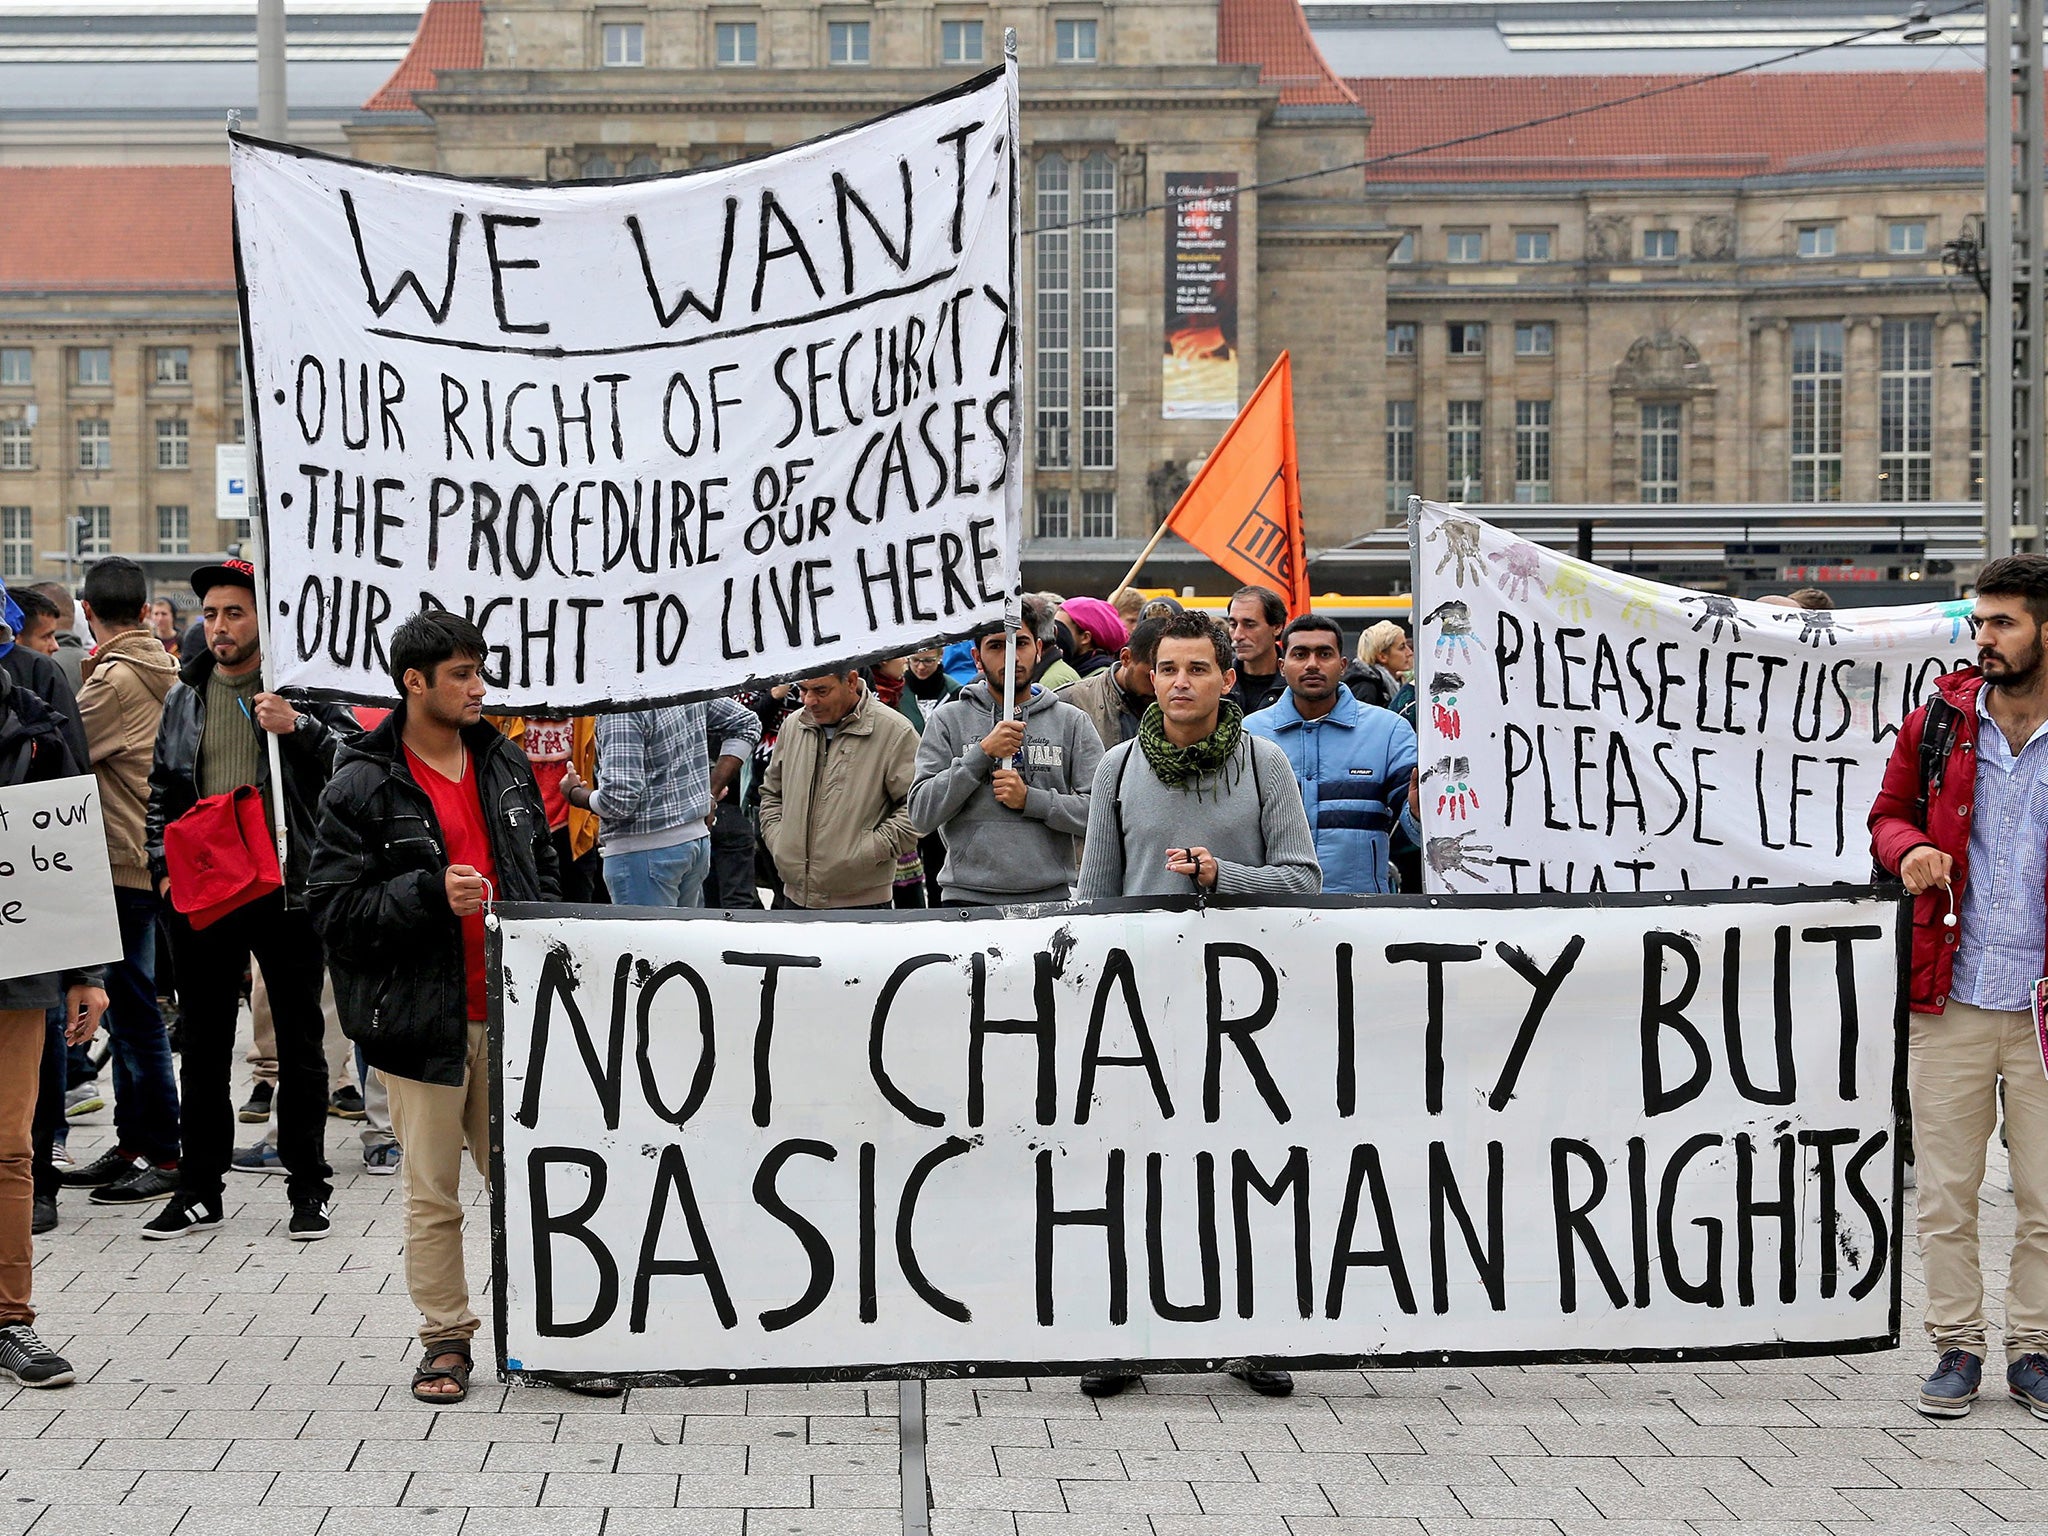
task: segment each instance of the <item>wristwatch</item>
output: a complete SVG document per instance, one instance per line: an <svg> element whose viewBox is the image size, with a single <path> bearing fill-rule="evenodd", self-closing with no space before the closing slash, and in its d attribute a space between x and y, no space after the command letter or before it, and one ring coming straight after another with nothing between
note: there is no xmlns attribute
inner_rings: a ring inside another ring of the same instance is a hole
<svg viewBox="0 0 2048 1536"><path fill-rule="evenodd" d="M293 735L307 735L317 732L321 726L321 722L308 712L298 711L293 726Z"/></svg>

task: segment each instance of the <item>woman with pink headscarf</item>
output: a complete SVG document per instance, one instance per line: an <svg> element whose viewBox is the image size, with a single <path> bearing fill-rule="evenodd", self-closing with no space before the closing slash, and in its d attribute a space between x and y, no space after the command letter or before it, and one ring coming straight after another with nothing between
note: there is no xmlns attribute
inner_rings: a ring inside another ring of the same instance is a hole
<svg viewBox="0 0 2048 1536"><path fill-rule="evenodd" d="M1084 677L1116 663L1121 650L1128 640L1128 631L1121 617L1112 605L1099 599L1082 597L1065 600L1057 616L1058 621L1066 632L1067 661Z"/></svg>

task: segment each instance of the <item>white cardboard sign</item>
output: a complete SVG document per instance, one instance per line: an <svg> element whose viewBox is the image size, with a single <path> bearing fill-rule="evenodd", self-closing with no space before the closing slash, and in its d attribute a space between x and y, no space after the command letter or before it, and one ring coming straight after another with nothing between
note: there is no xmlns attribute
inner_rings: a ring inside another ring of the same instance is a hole
<svg viewBox="0 0 2048 1536"><path fill-rule="evenodd" d="M1871 895L1764 892L1671 897L1345 901L1204 910L1148 904L794 921L775 916L598 917L551 908L508 908L494 961L499 1145L494 1183L501 1351L510 1371L687 1380L1076 1369L1112 1361L1204 1368L1248 1356L1296 1363L1843 1350L1896 1340L1898 1295L1895 1142L1902 908Z"/></svg>
<svg viewBox="0 0 2048 1536"><path fill-rule="evenodd" d="M373 702L388 699L387 640L406 615L428 604L468 614L484 631L496 708L582 710L706 696L749 682L905 650L998 616L1018 583L1020 464L1015 450L1014 75L998 68L952 91L837 135L754 161L681 175L555 184L469 180L362 165L235 136L231 153L257 477L269 569L269 651L280 686Z"/></svg>
<svg viewBox="0 0 2048 1536"><path fill-rule="evenodd" d="M119 960L122 954L97 779L90 774L0 789L0 979L82 968Z"/></svg>

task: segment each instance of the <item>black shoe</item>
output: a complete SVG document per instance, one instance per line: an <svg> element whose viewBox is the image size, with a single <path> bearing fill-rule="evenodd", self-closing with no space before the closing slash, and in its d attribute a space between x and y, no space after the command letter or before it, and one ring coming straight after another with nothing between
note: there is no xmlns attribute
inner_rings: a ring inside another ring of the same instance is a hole
<svg viewBox="0 0 2048 1536"><path fill-rule="evenodd" d="M363 1095L353 1086L345 1085L331 1094L328 1112L335 1117L350 1120L365 1119L366 1111Z"/></svg>
<svg viewBox="0 0 2048 1536"><path fill-rule="evenodd" d="M1271 1397L1285 1397L1291 1395L1294 1388L1293 1378L1288 1371L1271 1369L1248 1369L1243 1371L1235 1371L1230 1373L1260 1395Z"/></svg>
<svg viewBox="0 0 2048 1536"><path fill-rule="evenodd" d="M274 1088L269 1082L255 1082L252 1087L249 1098L238 1112L238 1120L244 1123L261 1123L270 1119L272 1111Z"/></svg>
<svg viewBox="0 0 2048 1536"><path fill-rule="evenodd" d="M37 1195L32 1197L32 1235L42 1235L55 1229L59 1223L57 1198L53 1195Z"/></svg>
<svg viewBox="0 0 2048 1536"><path fill-rule="evenodd" d="M189 1193L171 1196L169 1203L142 1229L141 1237L148 1240L166 1240L217 1229L223 1224L224 1217L219 1201L208 1201Z"/></svg>
<svg viewBox="0 0 2048 1536"><path fill-rule="evenodd" d="M94 1189L88 1198L92 1204L123 1206L145 1204L168 1198L177 1192L179 1175L176 1168L163 1168L145 1163L123 1178L103 1187Z"/></svg>
<svg viewBox="0 0 2048 1536"><path fill-rule="evenodd" d="M24 1388L52 1388L71 1384L75 1378L71 1365L45 1345L27 1324L0 1325L0 1376L10 1377Z"/></svg>
<svg viewBox="0 0 2048 1536"><path fill-rule="evenodd" d="M88 1164L59 1171L60 1186L76 1188L97 1188L113 1184L136 1172L137 1162L117 1149L110 1149Z"/></svg>
<svg viewBox="0 0 2048 1536"><path fill-rule="evenodd" d="M331 1231L330 1209L325 1202L316 1200L302 1200L293 1202L292 1214L288 1223L287 1235L290 1240L302 1242L316 1241L327 1237Z"/></svg>
<svg viewBox="0 0 2048 1536"><path fill-rule="evenodd" d="M1104 1398L1118 1395L1140 1380L1139 1375L1098 1372L1092 1372L1082 1376L1080 1383L1081 1392L1093 1398Z"/></svg>

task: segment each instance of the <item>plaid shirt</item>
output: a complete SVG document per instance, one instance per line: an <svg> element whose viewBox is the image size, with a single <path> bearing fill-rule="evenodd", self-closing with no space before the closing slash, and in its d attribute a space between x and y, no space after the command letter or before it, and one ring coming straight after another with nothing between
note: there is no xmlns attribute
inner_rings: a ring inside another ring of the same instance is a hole
<svg viewBox="0 0 2048 1536"><path fill-rule="evenodd" d="M596 729L598 787L591 793L591 808L601 818L603 841L647 836L706 821L712 810L710 732L716 732L720 755L748 759L761 733L760 721L752 711L729 699L715 698L708 701L600 716Z"/></svg>

